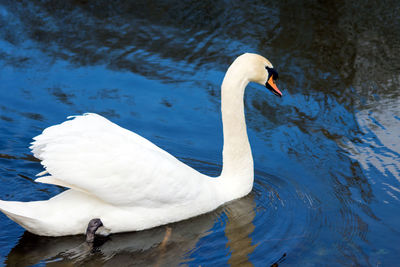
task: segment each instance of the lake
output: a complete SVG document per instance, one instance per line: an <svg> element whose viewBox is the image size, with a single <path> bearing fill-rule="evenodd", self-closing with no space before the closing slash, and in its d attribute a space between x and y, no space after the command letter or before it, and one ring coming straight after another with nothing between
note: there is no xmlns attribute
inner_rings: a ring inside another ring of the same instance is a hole
<svg viewBox="0 0 400 267"><path fill-rule="evenodd" d="M226 70L235 58L246 51L266 56L279 72L278 86L284 94L280 99L261 86L250 83L245 94L246 121L255 164L255 186L248 196L229 203L210 213L181 222L144 231L111 235L91 249L84 242L84 236L40 237L29 233L0 213L0 266L227 266L395 266L400 260L400 23L400 2L396 1L176 1L45 1L0 1L0 199L23 201L46 200L66 189L34 182L35 175L44 170L28 149L33 137L39 135L46 127L63 122L68 116L94 112L146 138L202 173L217 177L222 167L222 128L220 110L220 86Z"/></svg>

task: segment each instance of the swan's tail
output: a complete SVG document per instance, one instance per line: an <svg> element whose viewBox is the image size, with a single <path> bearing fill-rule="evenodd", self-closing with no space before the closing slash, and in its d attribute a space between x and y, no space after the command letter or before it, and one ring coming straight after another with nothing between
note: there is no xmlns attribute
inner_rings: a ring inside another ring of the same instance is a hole
<svg viewBox="0 0 400 267"><path fill-rule="evenodd" d="M35 226L39 225L38 220L32 216L32 210L30 206L27 202L7 201L0 200L0 211L2 212L9 218L20 225L24 228L33 233L36 233L35 229L36 227Z"/></svg>

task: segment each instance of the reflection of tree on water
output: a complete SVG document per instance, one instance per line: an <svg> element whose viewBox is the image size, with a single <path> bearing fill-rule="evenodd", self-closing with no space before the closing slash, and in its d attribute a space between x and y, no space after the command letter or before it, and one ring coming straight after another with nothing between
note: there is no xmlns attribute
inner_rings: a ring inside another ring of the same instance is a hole
<svg viewBox="0 0 400 267"><path fill-rule="evenodd" d="M319 84L311 84L310 89L334 94L341 102L358 98L343 88L338 88L339 95L326 88L335 85L339 87L355 86L361 82L354 74L360 71L374 80L387 81L400 66L396 56L399 52L400 20L387 18L395 17L398 8L395 2L385 4L365 5L363 1L341 1L332 2L301 1L288 1L277 4L254 1L244 9L241 1L231 1L228 5L223 1L187 1L174 3L174 1L66 1L24 1L16 3L4 4L7 11L0 14L0 25L8 30L2 32L2 39L14 44L18 44L27 38L37 43L43 51L53 57L68 60L79 65L105 64L112 68L132 71L148 77L170 80L178 70L187 79L192 76L192 72L183 67L179 69L179 62L183 62L196 66L217 65L222 71L238 53L254 49L267 56L278 65L284 64L285 55L292 54L311 60L312 65L303 69L306 75L311 77L318 76L322 79L313 79ZM367 98L371 90L364 88L357 88L357 93ZM174 66L163 65L164 70L158 67L166 59L174 60ZM378 93L393 94L394 85ZM2 57L13 57L3 51ZM17 63L17 59L9 61Z"/></svg>
<svg viewBox="0 0 400 267"><path fill-rule="evenodd" d="M85 243L83 235L55 238L38 236L25 232L17 245L12 249L5 262L6 266L28 266L43 262L63 264L83 264L87 266L98 266L107 262L107 265L123 266L127 263L142 266L177 266L186 262L190 262L190 253L195 249L199 240L208 235L217 218L223 214L227 215L225 233L228 240L226 245L230 248L229 264L242 264L249 263L248 255L256 248L251 243L250 235L254 229L253 221L255 214L255 205L252 195L242 199L234 201L212 213L200 216L181 222L144 231L111 235L107 238L100 238L100 244L94 248ZM211 259L211 261L221 262L220 259ZM170 227L170 234L166 237L167 232Z"/></svg>

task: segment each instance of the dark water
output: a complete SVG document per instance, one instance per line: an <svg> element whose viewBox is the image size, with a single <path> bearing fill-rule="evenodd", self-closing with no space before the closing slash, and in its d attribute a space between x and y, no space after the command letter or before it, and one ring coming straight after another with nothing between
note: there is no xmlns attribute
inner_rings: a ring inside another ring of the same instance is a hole
<svg viewBox="0 0 400 267"><path fill-rule="evenodd" d="M64 189L34 182L35 174L42 170L40 163L32 157L28 148L32 138L49 126L63 121L67 116L87 112L96 112L147 138L198 170L216 176L221 168L222 131L220 115L220 86L225 71L234 58L244 52L255 52L267 57L279 71L284 96L281 100L257 85L250 85L246 92L246 116L256 169L254 189L249 196L228 204L209 214L164 227L141 232L113 235L93 248L85 247L83 236L45 238L30 234L0 213L0 264L7 266L102 266L221 266L225 265L268 266L396 266L400 260L400 7L399 1L335 1L331 4L319 1L108 1L0 1L0 199L26 201L50 198ZM170 229L171 235L167 243L161 241Z"/></svg>

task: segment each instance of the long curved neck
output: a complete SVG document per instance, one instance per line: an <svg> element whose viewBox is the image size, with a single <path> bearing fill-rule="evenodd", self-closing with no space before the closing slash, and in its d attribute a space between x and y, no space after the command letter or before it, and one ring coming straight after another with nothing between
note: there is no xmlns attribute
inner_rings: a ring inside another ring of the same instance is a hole
<svg viewBox="0 0 400 267"><path fill-rule="evenodd" d="M232 64L228 70L223 81L221 91L221 106L224 144L223 147L223 169L220 177L223 182L224 186L229 186L224 190L230 190L233 198L237 198L245 195L250 192L253 185L253 180L254 174L252 154L247 134L244 109L244 91L249 81L239 64Z"/></svg>

